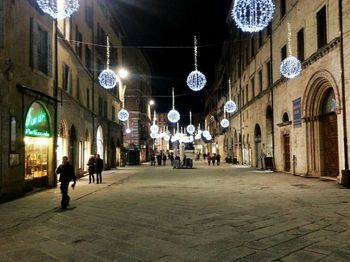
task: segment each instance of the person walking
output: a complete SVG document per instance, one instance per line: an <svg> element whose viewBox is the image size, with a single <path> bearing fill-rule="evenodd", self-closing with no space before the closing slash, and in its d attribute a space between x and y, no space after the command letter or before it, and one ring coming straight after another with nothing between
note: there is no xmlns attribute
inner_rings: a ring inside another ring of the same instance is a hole
<svg viewBox="0 0 350 262"><path fill-rule="evenodd" d="M87 166L88 164L89 183L91 183L91 178L93 183L95 182L94 174L95 172L95 160L94 156L91 156L88 161Z"/></svg>
<svg viewBox="0 0 350 262"><path fill-rule="evenodd" d="M214 153L211 159L212 161L213 166L215 166L216 156L216 154Z"/></svg>
<svg viewBox="0 0 350 262"><path fill-rule="evenodd" d="M216 158L217 162L218 167L220 165L221 155L219 154L217 154Z"/></svg>
<svg viewBox="0 0 350 262"><path fill-rule="evenodd" d="M151 156L151 166L155 166L156 160L155 161L156 158L154 154L154 152Z"/></svg>
<svg viewBox="0 0 350 262"><path fill-rule="evenodd" d="M60 188L62 196L61 203L61 207L62 209L66 209L69 205L70 198L68 194L68 189L70 181L73 180L72 188L74 189L76 184L76 178L73 166L69 163L67 155L62 158L62 164L58 166L55 173L60 175L59 180L60 184L61 182Z"/></svg>
<svg viewBox="0 0 350 262"><path fill-rule="evenodd" d="M101 159L99 154L97 154L95 162L95 167L97 184L102 183L102 178L103 164L103 160Z"/></svg>
<svg viewBox="0 0 350 262"><path fill-rule="evenodd" d="M209 153L207 156L208 165L210 166L211 164L211 157Z"/></svg>
<svg viewBox="0 0 350 262"><path fill-rule="evenodd" d="M166 154L163 154L162 159L163 164L165 167L167 158Z"/></svg>

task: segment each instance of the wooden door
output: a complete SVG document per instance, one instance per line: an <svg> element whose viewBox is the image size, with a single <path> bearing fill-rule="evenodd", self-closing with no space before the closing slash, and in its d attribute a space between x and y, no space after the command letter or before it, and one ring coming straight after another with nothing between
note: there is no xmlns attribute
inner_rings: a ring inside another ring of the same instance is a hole
<svg viewBox="0 0 350 262"><path fill-rule="evenodd" d="M322 124L322 136L321 136L323 148L323 164L324 168L323 172L324 176L337 177L339 173L339 163L338 142L337 121L337 117L335 113L333 113L323 117Z"/></svg>
<svg viewBox="0 0 350 262"><path fill-rule="evenodd" d="M289 134L287 134L283 136L284 140L284 171L285 171L289 172L290 170L291 165L290 160L290 138Z"/></svg>

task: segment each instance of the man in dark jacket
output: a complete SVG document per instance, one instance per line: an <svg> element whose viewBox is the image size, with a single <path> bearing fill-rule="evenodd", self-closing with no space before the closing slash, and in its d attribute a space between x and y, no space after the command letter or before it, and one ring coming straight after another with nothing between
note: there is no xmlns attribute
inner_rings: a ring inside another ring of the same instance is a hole
<svg viewBox="0 0 350 262"><path fill-rule="evenodd" d="M62 196L61 205L61 209L65 209L69 206L69 202L70 198L68 194L68 189L70 181L73 180L72 188L74 189L74 188L76 184L76 178L73 166L69 163L68 158L67 156L64 156L62 160L62 164L57 168L56 173L60 175L59 182L61 182L60 188Z"/></svg>
<svg viewBox="0 0 350 262"><path fill-rule="evenodd" d="M95 166L97 178L97 184L100 183L102 183L102 178L103 164L103 160L101 159L99 154L97 154L96 159Z"/></svg>

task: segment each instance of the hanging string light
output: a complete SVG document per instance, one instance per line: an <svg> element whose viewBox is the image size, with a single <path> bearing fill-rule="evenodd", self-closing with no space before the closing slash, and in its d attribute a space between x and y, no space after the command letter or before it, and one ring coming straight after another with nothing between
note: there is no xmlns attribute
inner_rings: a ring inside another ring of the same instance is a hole
<svg viewBox="0 0 350 262"><path fill-rule="evenodd" d="M101 72L98 78L99 80L100 85L104 87L106 89L110 89L115 87L119 79L117 78L119 78L113 71L109 69L110 51L109 37L107 35L106 59L107 57L107 68Z"/></svg>
<svg viewBox="0 0 350 262"><path fill-rule="evenodd" d="M131 129L129 127L129 118L127 121L127 126L126 131L125 129L126 134L130 134L131 133Z"/></svg>
<svg viewBox="0 0 350 262"><path fill-rule="evenodd" d="M124 103L123 101L122 108L118 113L118 119L121 121L127 121L129 117L129 115L128 111L124 109Z"/></svg>
<svg viewBox="0 0 350 262"><path fill-rule="evenodd" d="M192 114L190 110L190 123L187 127L186 129L188 133L192 135L195 131L195 128L192 124Z"/></svg>
<svg viewBox="0 0 350 262"><path fill-rule="evenodd" d="M291 27L289 22L288 24L288 57L281 62L280 69L281 74L285 77L290 79L295 77L299 75L302 71L302 67L301 63L296 57L292 56L292 52L291 35Z"/></svg>
<svg viewBox="0 0 350 262"><path fill-rule="evenodd" d="M236 103L231 99L231 83L230 78L228 82L229 94L229 100L225 103L224 107L224 111L228 112L229 113L234 113L237 109Z"/></svg>
<svg viewBox="0 0 350 262"><path fill-rule="evenodd" d="M37 5L41 8L43 12L49 14L52 18L57 19L63 19L71 16L72 14L78 10L79 6L79 1L77 0L37 0Z"/></svg>
<svg viewBox="0 0 350 262"><path fill-rule="evenodd" d="M221 120L220 124L223 128L227 128L229 125L229 121L230 120L226 119L226 113L224 110L224 119Z"/></svg>
<svg viewBox="0 0 350 262"><path fill-rule="evenodd" d="M186 81L189 88L194 91L198 91L202 89L203 89L206 84L206 78L204 74L199 71L198 72L197 57L198 53L197 48L197 40L195 35L194 37L194 64L195 70L190 73L187 78L187 81Z"/></svg>
<svg viewBox="0 0 350 262"><path fill-rule="evenodd" d="M205 129L202 133L203 136L206 137L211 134L210 133L209 131ZM207 122L205 119L205 128L207 126ZM208 128L209 130L209 127Z"/></svg>
<svg viewBox="0 0 350 262"><path fill-rule="evenodd" d="M156 118L156 112L154 109L154 114L153 123L151 127L150 128L151 132L154 133L158 133L159 129L159 126L155 124Z"/></svg>
<svg viewBox="0 0 350 262"><path fill-rule="evenodd" d="M244 32L257 32L263 30L273 18L274 6L272 0L235 0L233 9L231 15L234 20L239 28Z"/></svg>
<svg viewBox="0 0 350 262"><path fill-rule="evenodd" d="M172 123L177 123L180 119L180 115L178 111L176 110L175 109L175 103L174 92L174 88L172 88L172 110L169 111L167 116L169 121Z"/></svg>
<svg viewBox="0 0 350 262"><path fill-rule="evenodd" d="M209 135L205 137L208 141L212 140L212 135L209 134Z"/></svg>

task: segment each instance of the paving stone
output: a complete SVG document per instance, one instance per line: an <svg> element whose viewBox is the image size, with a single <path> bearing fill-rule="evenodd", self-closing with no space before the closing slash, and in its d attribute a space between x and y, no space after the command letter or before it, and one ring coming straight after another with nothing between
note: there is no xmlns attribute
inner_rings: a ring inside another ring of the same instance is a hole
<svg viewBox="0 0 350 262"><path fill-rule="evenodd" d="M311 262L314 261L318 261L326 257L325 255L318 253L311 252L311 251L302 250L292 254L281 259L281 261L286 262L305 261Z"/></svg>
<svg viewBox="0 0 350 262"><path fill-rule="evenodd" d="M350 237L350 217L346 210L350 208L347 190L342 190L335 184L275 173L258 173L251 169L227 165L209 168L199 161L191 172L175 172L169 167L151 167L146 165L126 168L122 170L104 172L105 183L101 185L89 185L87 176L79 180L76 189L69 191L74 208L64 212L57 209L60 199L59 189L48 189L26 197L0 205L0 261L179 261L315 261L346 261L350 256L346 251L350 248L348 244Z"/></svg>

